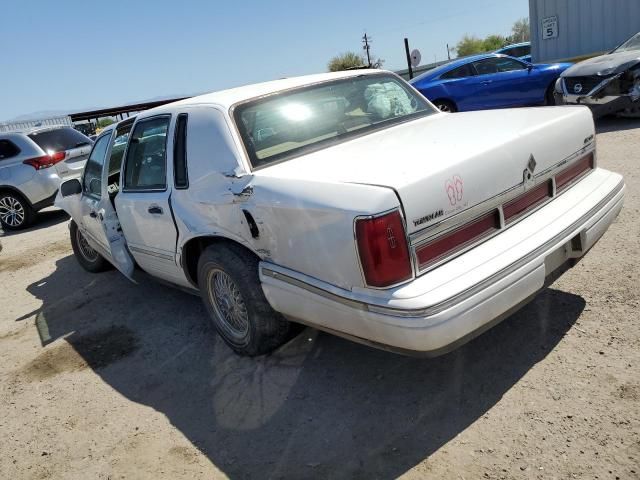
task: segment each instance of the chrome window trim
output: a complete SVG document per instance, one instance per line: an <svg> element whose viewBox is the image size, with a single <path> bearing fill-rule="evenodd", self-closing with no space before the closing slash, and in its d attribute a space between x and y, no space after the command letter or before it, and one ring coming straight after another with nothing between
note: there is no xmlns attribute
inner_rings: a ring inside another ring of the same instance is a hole
<svg viewBox="0 0 640 480"><path fill-rule="evenodd" d="M499 281L528 263L569 235L577 228L591 218L617 196L624 187L624 182L620 181L618 185L586 213L556 235L532 251L476 284L454 295L428 307L415 309L402 309L371 304L366 302L352 299L310 284L304 281L270 268L268 263L263 262L260 268L264 275L303 289L339 303L359 309L389 316L407 318L422 318L435 315L471 297L491 284Z"/></svg>

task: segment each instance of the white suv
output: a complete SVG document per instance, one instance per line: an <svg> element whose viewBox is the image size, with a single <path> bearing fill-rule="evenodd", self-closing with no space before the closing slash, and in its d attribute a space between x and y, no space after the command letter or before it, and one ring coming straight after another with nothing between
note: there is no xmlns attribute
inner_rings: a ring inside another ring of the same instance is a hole
<svg viewBox="0 0 640 480"><path fill-rule="evenodd" d="M62 126L35 129L23 132L0 133L0 222L3 229L15 230L27 227L33 220L37 211L52 205L61 181L80 175L93 143L88 137L70 127Z"/></svg>

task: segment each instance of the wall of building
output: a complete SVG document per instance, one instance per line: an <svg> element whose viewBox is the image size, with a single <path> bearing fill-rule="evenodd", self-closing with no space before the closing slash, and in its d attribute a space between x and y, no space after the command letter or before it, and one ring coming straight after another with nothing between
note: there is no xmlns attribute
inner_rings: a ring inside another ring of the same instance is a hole
<svg viewBox="0 0 640 480"><path fill-rule="evenodd" d="M603 53L609 51L640 30L640 0L530 0L530 16L532 51L533 61L538 63L547 61L571 59ZM557 37L543 40L543 21L557 16Z"/></svg>
<svg viewBox="0 0 640 480"><path fill-rule="evenodd" d="M62 125L67 126L73 126L70 116L59 116L57 117L53 117L38 119L9 122L0 122L0 132L21 131L29 130L33 128Z"/></svg>

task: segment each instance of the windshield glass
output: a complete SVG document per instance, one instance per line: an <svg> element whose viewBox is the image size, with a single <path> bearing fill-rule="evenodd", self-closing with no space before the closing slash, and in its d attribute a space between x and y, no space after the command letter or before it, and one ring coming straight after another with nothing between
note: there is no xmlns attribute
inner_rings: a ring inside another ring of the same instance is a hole
<svg viewBox="0 0 640 480"><path fill-rule="evenodd" d="M628 40L614 50L614 53L640 49L640 32L633 36Z"/></svg>
<svg viewBox="0 0 640 480"><path fill-rule="evenodd" d="M348 138L414 118L436 112L422 97L406 86L404 82L391 75L380 74L355 77L304 87L240 105L234 112L235 120L242 137L253 167L261 167L339 142Z"/></svg>

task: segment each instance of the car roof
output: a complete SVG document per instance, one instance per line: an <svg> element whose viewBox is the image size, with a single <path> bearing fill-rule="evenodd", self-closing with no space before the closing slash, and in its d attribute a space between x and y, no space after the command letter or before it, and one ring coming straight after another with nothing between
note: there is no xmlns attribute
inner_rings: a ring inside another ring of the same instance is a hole
<svg viewBox="0 0 640 480"><path fill-rule="evenodd" d="M423 79L435 77L463 65L476 61L488 58L501 57L509 57L506 55L498 54L494 52L490 52L488 53L480 54L468 56L456 59L450 62L427 71L411 80L410 83L414 83Z"/></svg>
<svg viewBox="0 0 640 480"><path fill-rule="evenodd" d="M74 128L68 125L47 125L49 126L29 127L20 129L16 129L5 132L0 132L0 134L8 134L8 133L24 135L28 135L45 131L49 131L54 130L65 128Z"/></svg>
<svg viewBox="0 0 640 480"><path fill-rule="evenodd" d="M200 95L161 106L139 113L140 118L158 114L171 112L175 107L182 106L210 104L219 106L227 110L234 104L285 90L306 86L333 80L385 73L394 74L385 70L373 69L362 69L294 77L243 86Z"/></svg>

